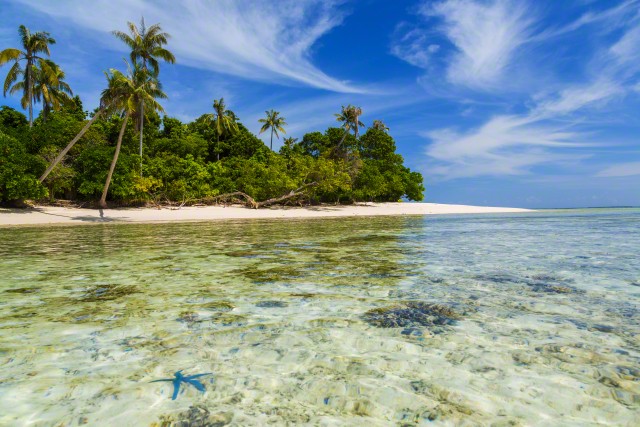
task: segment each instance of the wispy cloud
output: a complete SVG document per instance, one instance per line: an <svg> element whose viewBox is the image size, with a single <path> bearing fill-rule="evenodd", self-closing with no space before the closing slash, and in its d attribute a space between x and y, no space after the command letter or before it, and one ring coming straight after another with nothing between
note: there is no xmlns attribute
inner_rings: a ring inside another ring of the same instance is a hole
<svg viewBox="0 0 640 427"><path fill-rule="evenodd" d="M562 90L555 96L541 101L532 112L532 115L541 119L550 119L563 114L569 114L588 106L596 104L603 104L616 96L624 94L625 90L621 85L605 77L602 77L591 83L584 85L577 85L566 88Z"/></svg>
<svg viewBox="0 0 640 427"><path fill-rule="evenodd" d="M626 0L615 6L608 9L597 11L588 11L575 20L559 28L549 28L541 32L530 40L537 41L546 40L576 31L588 25L599 24L605 24L604 30L607 31L625 24L631 19L634 19L634 11L637 10L640 0ZM592 1L587 3L593 3Z"/></svg>
<svg viewBox="0 0 640 427"><path fill-rule="evenodd" d="M502 76L514 55L516 49L526 42L533 22L524 3L507 0L494 0L487 3L469 0L450 0L432 5L424 5L421 10L423 15L439 17L444 21L445 34L458 50L451 59L447 73L449 80L454 83L480 88L494 85Z"/></svg>
<svg viewBox="0 0 640 427"><path fill-rule="evenodd" d="M627 65L632 63L632 67L631 71L636 72L640 67L639 63L640 59L640 22L638 24L625 33L610 49L609 52L617 64Z"/></svg>
<svg viewBox="0 0 640 427"><path fill-rule="evenodd" d="M318 39L342 23L345 13L340 7L342 0L282 0L275 2L268 0L220 0L213 2L202 0L179 2L168 0L98 0L89 2L82 0L64 0L53 2L39 2L17 0L35 9L52 16L62 18L93 31L105 33L114 29L124 29L126 21L135 20L144 15L147 22L160 22L165 30L172 34L171 48L181 63L200 68L260 81L276 81L289 84L294 83L339 92L361 92L359 88L347 82L328 76L314 65L311 58L312 50ZM105 42L112 46L117 46L111 37L104 37Z"/></svg>
<svg viewBox="0 0 640 427"><path fill-rule="evenodd" d="M411 64L424 68L431 62L430 58L435 52L435 35L431 29L427 29L434 19L440 23L438 30L455 49L445 60L447 79L452 83L476 89L494 89L510 66L518 48L528 41L534 21L531 11L524 2L509 0L480 1L476 0L447 0L435 3L425 1L419 9L419 14L424 20L424 24L403 33L400 25L397 31L403 35L396 36L391 48L392 53Z"/></svg>
<svg viewBox="0 0 640 427"><path fill-rule="evenodd" d="M433 141L425 150L431 160L428 174L447 179L488 175L518 175L526 173L533 165L568 160L573 158L565 154L553 154L548 148L573 147L586 146L579 133L569 131L558 125L542 124L530 116L496 116L477 129L462 134L452 129L443 129L429 132L424 135Z"/></svg>
<svg viewBox="0 0 640 427"><path fill-rule="evenodd" d="M526 113L521 115L497 115L478 128L461 133L452 129L442 129L424 133L432 142L426 149L426 154L431 160L429 174L448 179L486 175L517 175L529 172L532 167L540 164L564 162L584 157L583 155L559 153L553 149L562 148L575 148L592 146L592 135L573 129L575 125L572 121L566 122L563 118L581 111L602 105L624 93L621 87L607 80L600 80L590 84L566 88L558 94L541 100Z"/></svg>
<svg viewBox="0 0 640 427"><path fill-rule="evenodd" d="M633 0L603 12L604 18L589 13L564 28L562 32L572 31L595 22L602 24L606 18L611 26L618 25L619 36L607 46L596 48L591 57L583 60L579 68L584 82L556 82L544 93L531 94L525 112L518 114L497 114L478 127L464 131L453 128L438 129L422 134L433 142L425 148L429 161L428 174L446 179L486 175L513 175L529 173L536 165L563 163L580 159L585 155L572 149L594 145L597 135L588 124L614 102L634 92L640 70L640 29L638 12L634 10L623 18L622 10L629 12L629 6L637 1ZM525 42L523 36L528 33L529 24L517 25L510 23L513 17L506 18L500 13L507 1L495 1L479 7L496 8L492 15L508 23L504 28L521 28L519 41L509 44L515 47ZM626 163L605 169L599 176L611 176L615 173L629 174L637 169L637 163ZM450 0L434 7L446 7L441 13L449 19L457 13L457 8L469 0ZM460 49L457 60L450 63L449 76L456 72L456 61L467 62L468 70L474 69L471 55L464 56L465 49ZM531 38L525 43L538 43L561 33L541 31L546 37ZM490 77L500 78L499 70L505 67L498 67L482 81L488 82ZM519 2L521 12L525 10L523 2ZM476 19L480 20L481 13L476 11ZM524 16L519 11L515 16ZM505 30L497 34L510 33ZM504 57L508 59L508 48Z"/></svg>
<svg viewBox="0 0 640 427"><path fill-rule="evenodd" d="M636 162L632 162L622 163L610 166L600 171L596 176L601 177L620 177L633 176L640 175L640 161Z"/></svg>
<svg viewBox="0 0 640 427"><path fill-rule="evenodd" d="M414 28L408 29L406 23L402 23L397 26L394 36L395 40L391 47L391 53L412 65L422 68L428 68L431 63L431 56L441 49L439 44L433 43L421 28Z"/></svg>

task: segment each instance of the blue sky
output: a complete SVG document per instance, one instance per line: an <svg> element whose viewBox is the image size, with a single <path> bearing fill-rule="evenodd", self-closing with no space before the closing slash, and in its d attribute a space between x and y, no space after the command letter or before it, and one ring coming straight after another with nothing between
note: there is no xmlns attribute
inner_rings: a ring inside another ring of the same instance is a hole
<svg viewBox="0 0 640 427"><path fill-rule="evenodd" d="M126 21L160 23L172 36L169 47L177 56L177 65L163 65L160 77L170 98L163 103L168 114L187 121L211 110L213 99L223 97L247 127L256 132L264 110L274 108L287 117L289 135L300 138L305 132L335 125L333 114L349 102L363 107L365 125L378 118L386 122L409 166L425 175L426 201L528 207L571 207L617 205L640 205L640 0L408 0L404 1L370 0L337 1L297 0L208 0L179 2L166 0L62 0L52 1L8 0L1 5L0 48L18 45L17 26L23 23L33 30L47 30L57 39L51 57L62 66L74 91L81 96L87 109L94 108L105 81L103 70L122 67L127 48L108 32L126 28ZM5 98L4 103L17 107L17 99Z"/></svg>

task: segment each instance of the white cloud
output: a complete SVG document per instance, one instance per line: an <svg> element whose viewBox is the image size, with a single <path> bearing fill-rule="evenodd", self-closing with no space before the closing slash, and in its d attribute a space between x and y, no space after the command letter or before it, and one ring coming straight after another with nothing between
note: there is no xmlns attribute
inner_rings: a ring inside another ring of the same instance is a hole
<svg viewBox="0 0 640 427"><path fill-rule="evenodd" d="M426 149L426 153L432 160L428 173L432 175L441 176L448 179L486 175L514 175L526 173L532 165L569 159L566 155L551 154L548 148L585 146L580 140L582 136L578 133L566 131L562 127L540 124L537 119L530 116L495 116L479 128L465 133L460 133L450 129L441 129L424 134L433 141Z"/></svg>
<svg viewBox="0 0 640 427"><path fill-rule="evenodd" d="M604 103L616 96L624 93L625 91L620 85L606 78L602 78L590 84L573 86L560 91L557 97L540 102L533 113L541 118L552 118L557 115L562 114L568 114L588 106L599 103Z"/></svg>
<svg viewBox="0 0 640 427"><path fill-rule="evenodd" d="M601 177L622 177L640 175L640 161L636 162L630 162L613 165L604 169L599 172L596 176Z"/></svg>
<svg viewBox="0 0 640 427"><path fill-rule="evenodd" d="M458 51L453 57L449 65L447 75L451 82L478 88L494 85L502 76L514 55L516 49L526 42L533 20L527 17L529 13L522 2L516 2L509 0L493 0L489 2L483 2L468 0L448 0L434 5L425 5L422 9L422 14L440 17L444 22L445 34L456 47Z"/></svg>
<svg viewBox="0 0 640 427"><path fill-rule="evenodd" d="M640 61L640 25L637 25L628 31L610 48L610 52L617 61L619 63L625 64Z"/></svg>
<svg viewBox="0 0 640 427"><path fill-rule="evenodd" d="M557 124L557 119L603 104L624 93L623 89L616 84L604 79L587 85L577 85L565 89L556 96L542 99L526 113L521 115L499 115L492 118L479 128L463 133L450 129L442 129L429 132L424 135L433 141L426 149L426 154L431 160L431 167L427 172L432 175L441 176L447 179L486 175L514 175L527 173L531 167L545 163L565 162L579 157L573 155L559 154L553 149L564 148L574 148L590 146L588 133L565 130L573 124Z"/></svg>
<svg viewBox="0 0 640 427"><path fill-rule="evenodd" d="M399 58L412 65L422 68L428 68L431 62L431 57L440 50L440 45L433 43L424 31L419 28L414 28L407 30L407 24L401 23L396 28L394 36L394 41L391 46L391 53Z"/></svg>
<svg viewBox="0 0 640 427"><path fill-rule="evenodd" d="M487 175L513 175L527 173L535 166L545 163L562 163L575 160L582 157L569 149L592 145L593 135L585 131L598 113L615 100L621 99L634 91L640 66L640 26L637 19L620 17L620 7L604 13L610 20L622 22L622 35L608 48L602 48L584 62L591 77L586 83L566 83L546 94L533 96L534 105L520 115L508 114L496 115L479 127L462 132L452 129L440 129L424 134L433 141L426 149L430 166L426 173L450 179L454 178ZM598 176L619 176L636 174L638 163L627 163L623 165L616 165L601 172ZM578 28L600 19L588 14L572 26ZM451 0L445 4L461 5L465 0ZM636 1L623 3L625 9Z"/></svg>
<svg viewBox="0 0 640 427"><path fill-rule="evenodd" d="M448 58L446 75L450 82L476 89L493 89L504 76L506 71L510 66L518 48L527 42L533 22L530 11L526 7L526 3L509 0L493 0L489 1L469 0L447 0L436 3L424 2L418 11L423 18L437 18L442 24L439 29L455 48L455 52ZM429 59L434 52L433 33L427 32L430 21L424 23L424 27L414 28L395 40L392 47L392 53L411 64L424 68L430 63ZM401 25L397 31L403 30Z"/></svg>
<svg viewBox="0 0 640 427"><path fill-rule="evenodd" d="M572 22L559 28L550 28L533 37L533 40L538 41L560 36L580 29L588 25L599 24L607 31L617 28L629 21L635 18L634 13L637 10L640 0L626 0L615 6L608 9L595 11L588 11ZM589 0L584 3L591 3L595 1Z"/></svg>
<svg viewBox="0 0 640 427"><path fill-rule="evenodd" d="M203 0L184 2L165 0L97 0L93 1L73 0L50 2L38 2L19 0L25 4L51 16L62 18L93 31L105 33L114 29L125 30L126 21L135 20L144 15L147 23L159 22L172 36L170 47L180 63L200 68L256 80L302 83L309 86L338 92L360 92L358 88L329 76L314 66L311 60L312 49L318 39L342 22L345 14L338 8L342 0L281 0L277 2L266 0L220 0L213 2ZM105 34L103 40L111 46L118 46L113 38Z"/></svg>

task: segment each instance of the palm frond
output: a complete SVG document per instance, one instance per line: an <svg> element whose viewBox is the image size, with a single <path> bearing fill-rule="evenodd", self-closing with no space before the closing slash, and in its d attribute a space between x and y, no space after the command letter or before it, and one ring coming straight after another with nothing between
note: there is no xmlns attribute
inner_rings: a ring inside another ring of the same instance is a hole
<svg viewBox="0 0 640 427"><path fill-rule="evenodd" d="M15 62L13 66L9 70L4 82L3 95L5 95L12 85L24 71L18 62Z"/></svg>
<svg viewBox="0 0 640 427"><path fill-rule="evenodd" d="M0 66L3 65L8 62L13 61L18 61L23 54L23 52L18 49L12 48L7 48L0 52Z"/></svg>
<svg viewBox="0 0 640 427"><path fill-rule="evenodd" d="M26 93L26 86L24 82L25 81L22 81L15 83L13 86L8 89L10 94L12 95L16 93L21 91Z"/></svg>
<svg viewBox="0 0 640 427"><path fill-rule="evenodd" d="M27 49L30 43L29 42L31 35L29 30L26 26L22 25L20 25L18 31L21 39L22 45L25 50Z"/></svg>

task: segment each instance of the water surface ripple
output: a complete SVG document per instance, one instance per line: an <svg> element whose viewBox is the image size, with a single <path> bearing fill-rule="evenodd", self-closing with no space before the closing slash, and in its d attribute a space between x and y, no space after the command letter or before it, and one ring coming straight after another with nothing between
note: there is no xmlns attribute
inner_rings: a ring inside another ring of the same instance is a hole
<svg viewBox="0 0 640 427"><path fill-rule="evenodd" d="M547 212L515 215L375 218L163 224L141 224L0 229L0 425L255 425L278 424L344 425L638 425L640 418L640 209ZM183 386L176 401L171 400L172 382L149 383L182 369L185 375L213 372L201 379L207 393Z"/></svg>

